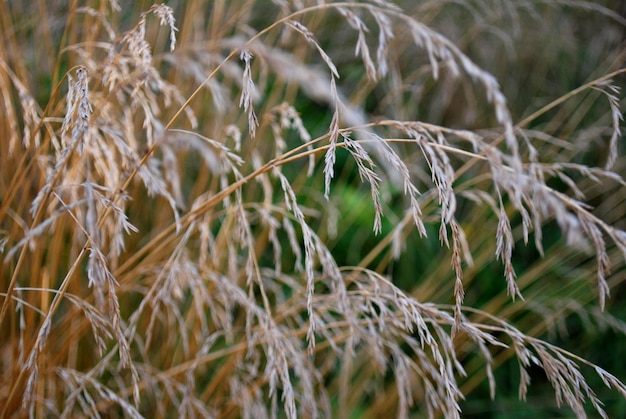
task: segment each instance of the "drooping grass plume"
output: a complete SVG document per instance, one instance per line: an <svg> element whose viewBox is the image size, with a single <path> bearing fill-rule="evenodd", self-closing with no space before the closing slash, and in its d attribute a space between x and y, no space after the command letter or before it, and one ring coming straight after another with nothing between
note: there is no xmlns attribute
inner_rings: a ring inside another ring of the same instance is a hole
<svg viewBox="0 0 626 419"><path fill-rule="evenodd" d="M535 386L552 388L551 403L580 417L615 414L618 410L605 397L626 398L622 374L578 350L571 325L579 317L586 332L600 326L623 337L626 330L613 290L623 288L626 251L622 97L625 19L610 2L423 2L371 0L358 2L197 0L176 5L108 2L0 4L0 108L5 116L0 124L0 296L0 411L2 416L255 417L462 417L486 387L490 407L511 384L500 370L516 367L515 396L526 401ZM581 12L600 28L586 41L558 35L541 17L556 14L566 33L581 24ZM596 66L572 66L581 49Z"/></svg>

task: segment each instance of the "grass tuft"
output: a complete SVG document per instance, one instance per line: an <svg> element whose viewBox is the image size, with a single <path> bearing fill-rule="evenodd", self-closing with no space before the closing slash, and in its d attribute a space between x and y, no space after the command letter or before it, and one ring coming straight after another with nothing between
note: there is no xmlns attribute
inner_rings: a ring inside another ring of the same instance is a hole
<svg viewBox="0 0 626 419"><path fill-rule="evenodd" d="M625 157L622 141L625 17L612 2L446 1L207 1L196 0L173 6L136 2L123 9L116 1L75 4L2 2L0 12L0 174L0 417L67 417L451 417L497 414L501 398L540 399L546 410L568 408L577 416L618 416L625 411L624 368L603 356L620 350L587 346L594 333L625 338L621 291L624 286L626 249Z"/></svg>

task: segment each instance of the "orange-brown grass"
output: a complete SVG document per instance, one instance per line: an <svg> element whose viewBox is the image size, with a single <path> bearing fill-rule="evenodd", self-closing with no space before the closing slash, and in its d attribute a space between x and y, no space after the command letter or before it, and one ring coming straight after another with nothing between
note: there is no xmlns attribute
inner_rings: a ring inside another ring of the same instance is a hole
<svg viewBox="0 0 626 419"><path fill-rule="evenodd" d="M177 9L138 2L129 7L114 2L1 2L0 7L0 173L0 417L388 417L461 417L461 401L486 380L493 399L498 385L492 371L512 356L519 363L519 397L525 400L534 368L542 369L559 406L568 406L579 417L606 412L588 377L594 376L625 398L626 388L617 375L547 340L572 312L624 334L626 324L603 310L610 302L610 290L623 284L625 160L620 154L622 107L619 85L626 71L618 41L626 22L610 5L582 1L536 2L397 2L374 0L360 1L184 1ZM565 28L578 23L581 10L605 26L589 41L612 48L594 59L601 71L583 69L585 81L562 90L549 84L554 76L538 61L534 77L514 70L511 63L527 64L545 58L533 26L550 25L541 16L558 16ZM497 259L504 277L493 294L488 270ZM512 102L507 97L525 85L538 89ZM537 254L518 261L515 250L526 244Z"/></svg>

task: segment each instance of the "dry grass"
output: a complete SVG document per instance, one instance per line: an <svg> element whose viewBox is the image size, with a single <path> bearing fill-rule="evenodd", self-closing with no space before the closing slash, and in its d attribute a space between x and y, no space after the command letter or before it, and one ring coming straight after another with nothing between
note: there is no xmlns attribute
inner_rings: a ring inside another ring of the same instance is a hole
<svg viewBox="0 0 626 419"><path fill-rule="evenodd" d="M608 7L585 1L535 2L477 2L461 6L433 0L403 9L385 0L347 2L289 1L189 1L175 11L163 4L128 10L111 1L86 5L1 3L0 70L0 172L1 309L0 410L2 417L172 417L250 417L399 416L460 417L460 402L480 381L488 380L492 398L498 386L492 370L511 355L519 362L519 398L527 397L533 367L543 369L558 402L584 418L590 409L606 418L603 404L587 380L593 374L625 398L626 387L616 376L569 351L539 337L570 312L595 313L595 321L625 333L624 323L594 308L605 308L612 287L623 283L626 234L623 230L625 160L619 154L622 117L619 80L623 80L623 49L603 55L604 68L583 84L517 116L510 109L505 92L510 82L478 62L493 62L489 42L475 60L467 52L489 31L508 50L523 52L524 20L538 21L545 11L582 10L603 20L610 30L593 40L610 44L626 22ZM345 172L352 170L364 185L358 211L368 214L377 243L346 265L338 261L341 240L359 234L354 212L342 212L342 188L353 188ZM393 265L417 257L405 246L412 240L441 245L436 266L415 274L413 287L399 287ZM480 285L480 271L494 259L500 260L508 296L497 296L483 307L466 306L465 293ZM560 291L562 278L544 275L566 258L578 274L567 294L545 303L543 282ZM515 270L515 247L530 241L544 259L520 273ZM543 230L555 224L565 238L556 249L544 249ZM593 154L600 164L575 157L591 140L607 152ZM542 313L542 321L532 324L512 320L525 309ZM443 35L452 23L468 27L466 36ZM298 107L322 109L322 123ZM454 21L456 10L466 7L470 17ZM503 19L512 25L509 34L496 25Z"/></svg>

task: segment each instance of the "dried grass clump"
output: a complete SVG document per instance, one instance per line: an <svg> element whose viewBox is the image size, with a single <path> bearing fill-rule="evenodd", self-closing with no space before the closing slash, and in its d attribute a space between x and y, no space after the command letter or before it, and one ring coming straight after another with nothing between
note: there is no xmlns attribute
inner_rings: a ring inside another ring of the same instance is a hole
<svg viewBox="0 0 626 419"><path fill-rule="evenodd" d="M519 398L527 398L533 367L542 369L559 405L568 405L579 418L593 412L608 417L586 370L626 398L626 385L608 371L541 337L570 313L594 313L594 321L625 334L625 324L603 312L612 290L623 282L626 235L623 224L625 159L619 155L623 115L619 84L625 69L616 64L518 122L496 77L462 48L473 40L445 37L447 2L427 2L404 9L389 1L337 2L304 1L242 2L186 2L178 11L162 4L125 11L114 1L79 7L56 4L32 6L3 3L0 60L1 129L0 180L1 307L0 402L2 417L34 416L223 417L333 417L342 415L460 417L464 398L479 381L487 381L492 399L498 386L493 370L511 355L519 363ZM547 5L505 1L489 11L468 2L471 17L457 24L492 32L509 48L524 32L524 19L561 6L593 12L623 31L625 21L607 7L579 1ZM542 282L561 290L558 277L541 276L541 269L516 270L515 247L532 240L543 264L560 265L559 253L545 248L544 230L564 235L563 254L579 256L568 265L582 272L571 284L584 284L584 292L546 301L533 287ZM500 260L508 296L479 308L465 299L491 258ZM356 211L366 213L377 242L356 258L344 260L342 242L361 232L355 211L342 211L349 198L345 191L361 193ZM394 271L394 264L420 256L407 247L414 239L440 249L434 270L410 273ZM607 149L601 165L592 165L573 155L589 137ZM545 315L536 330L514 318L525 310ZM421 107L454 111L455 118L421 117ZM509 35L492 23L503 17L515 23ZM611 194L612 210L589 205ZM49 78L51 92L42 91L41 77ZM409 286L398 284L409 276L414 282Z"/></svg>

